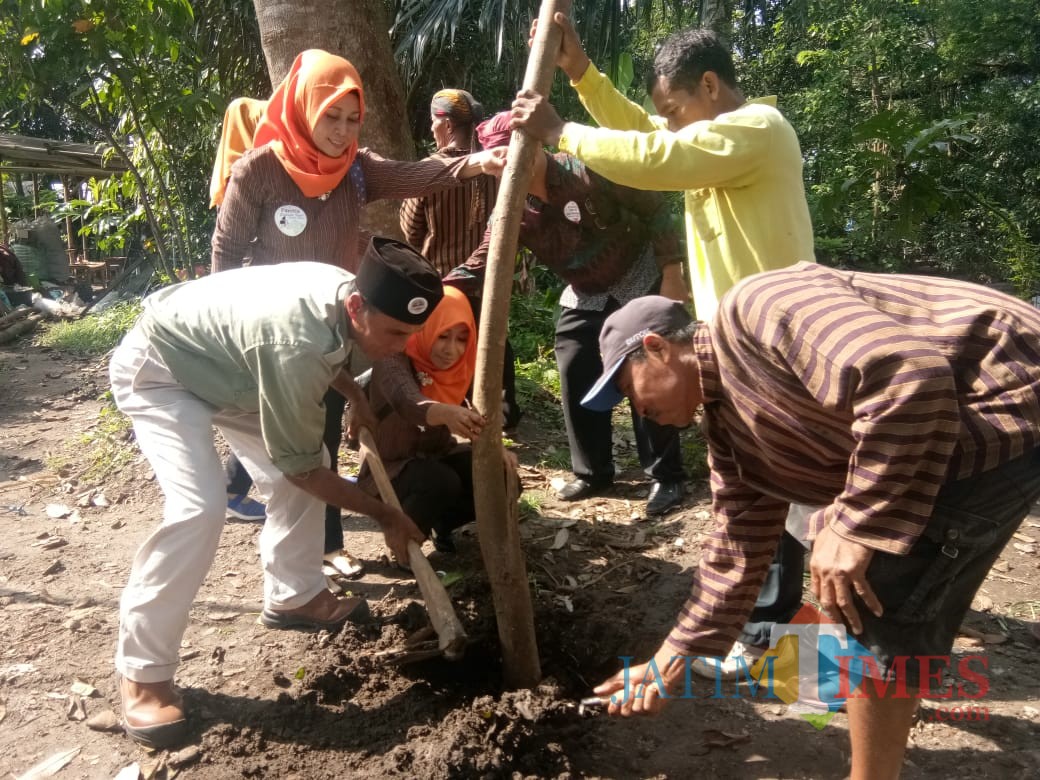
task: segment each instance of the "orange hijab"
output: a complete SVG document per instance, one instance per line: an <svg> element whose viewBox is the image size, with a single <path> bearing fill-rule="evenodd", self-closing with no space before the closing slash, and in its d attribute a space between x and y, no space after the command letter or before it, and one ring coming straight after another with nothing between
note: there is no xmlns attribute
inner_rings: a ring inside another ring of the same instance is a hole
<svg viewBox="0 0 1040 780"><path fill-rule="evenodd" d="M317 197L335 188L342 180L353 162L357 149L356 142L340 157L328 157L316 148L312 139L312 131L319 119L329 107L350 92L355 92L359 99L362 117L364 113L364 100L360 76L349 61L319 49L309 49L297 56L288 74L275 90L255 134L254 144L257 148L269 142L284 168L306 197Z"/></svg>
<svg viewBox="0 0 1040 780"><path fill-rule="evenodd" d="M211 208L222 204L233 164L247 151L253 148L253 141L255 130L262 117L267 105L267 101L248 98L237 98L231 102L226 110L222 126L222 135L219 143L210 185Z"/></svg>
<svg viewBox="0 0 1040 780"><path fill-rule="evenodd" d="M476 352L476 328L471 307L464 293L453 286L444 285L444 296L425 323L422 329L408 338L405 350L418 374L421 392L426 396L438 402L457 405L462 403L475 374ZM445 370L434 366L430 359L431 350L439 335L448 329L460 323L467 326L470 336L465 351L453 365Z"/></svg>

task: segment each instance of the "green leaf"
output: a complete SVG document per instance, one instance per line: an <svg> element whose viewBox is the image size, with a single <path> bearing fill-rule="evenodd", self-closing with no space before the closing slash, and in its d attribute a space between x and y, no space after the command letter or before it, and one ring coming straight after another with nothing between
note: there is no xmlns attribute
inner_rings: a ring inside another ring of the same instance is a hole
<svg viewBox="0 0 1040 780"><path fill-rule="evenodd" d="M440 578L443 586L447 588L464 579L465 575L461 572L457 571L448 571Z"/></svg>
<svg viewBox="0 0 1040 780"><path fill-rule="evenodd" d="M632 57L628 52L622 52L619 58L618 65L617 89L623 93L627 92L634 79L634 65Z"/></svg>
<svg viewBox="0 0 1040 780"><path fill-rule="evenodd" d="M828 712L820 714L812 713L802 713L800 716L818 730L822 730L833 718L835 714L834 712Z"/></svg>
<svg viewBox="0 0 1040 780"><path fill-rule="evenodd" d="M302 680L306 674L306 668L301 666L294 674L294 678L298 680Z"/></svg>

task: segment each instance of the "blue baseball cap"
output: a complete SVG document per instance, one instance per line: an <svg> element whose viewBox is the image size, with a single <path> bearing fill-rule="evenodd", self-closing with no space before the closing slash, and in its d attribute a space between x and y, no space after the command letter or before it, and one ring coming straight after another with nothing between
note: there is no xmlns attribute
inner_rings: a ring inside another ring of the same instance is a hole
<svg viewBox="0 0 1040 780"><path fill-rule="evenodd" d="M616 376L627 357L641 347L645 336L651 333L669 334L682 329L691 323L693 319L682 303L662 296L652 295L632 300L607 318L600 333L599 342L604 371L581 401L581 406L594 411L608 411L618 404L624 397L616 383Z"/></svg>

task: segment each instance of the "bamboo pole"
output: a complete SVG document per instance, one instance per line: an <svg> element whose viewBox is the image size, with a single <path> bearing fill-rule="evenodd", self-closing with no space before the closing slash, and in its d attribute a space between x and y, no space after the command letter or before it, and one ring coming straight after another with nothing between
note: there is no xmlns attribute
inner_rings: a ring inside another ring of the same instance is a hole
<svg viewBox="0 0 1040 780"><path fill-rule="evenodd" d="M502 417L501 410L502 374L512 280L521 219L535 155L540 152L540 143L518 131L512 134L506 166L495 209L483 292L473 404L488 418L488 424L474 443L473 472L479 543L492 590L503 660L504 681L507 688L529 688L537 685L541 676L530 591L520 542L516 499L509 500L504 470L501 436ZM524 88L547 94L551 85L562 34L552 19L555 12L570 13L571 0L543 0L524 80Z"/></svg>

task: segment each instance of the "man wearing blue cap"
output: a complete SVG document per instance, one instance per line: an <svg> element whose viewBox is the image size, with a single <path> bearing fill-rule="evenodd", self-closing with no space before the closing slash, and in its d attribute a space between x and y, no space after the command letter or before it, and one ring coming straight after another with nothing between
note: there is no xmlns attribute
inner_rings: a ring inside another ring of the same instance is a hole
<svg viewBox="0 0 1040 780"><path fill-rule="evenodd" d="M609 317L599 337L605 371L583 401L591 409L609 409L626 395L637 412L660 423L683 426L699 418L707 441L716 528L706 540L690 597L652 663L625 669L595 689L602 696L618 694L609 705L611 713L656 712L667 698L682 692L690 658L726 655L750 613L781 535L790 502L823 507L810 516L812 590L826 612L844 623L877 662L859 694L847 700L852 746L852 780L898 778L918 696L940 681L960 623L988 571L1040 493L1040 312L1019 300L979 286L947 279L843 272L806 262L790 268L751 276L725 295L711 324L694 322L682 305L654 295L633 301Z"/></svg>

